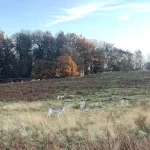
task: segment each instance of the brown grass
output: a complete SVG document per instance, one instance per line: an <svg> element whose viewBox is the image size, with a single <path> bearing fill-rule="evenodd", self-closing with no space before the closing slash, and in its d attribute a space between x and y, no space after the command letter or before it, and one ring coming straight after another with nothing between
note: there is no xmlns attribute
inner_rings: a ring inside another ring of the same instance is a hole
<svg viewBox="0 0 150 150"><path fill-rule="evenodd" d="M0 107L0 150L81 150L150 150L150 125L149 92L149 86L148 82L139 82L133 78L133 73L104 73L99 75L92 75L81 78L71 78L47 80L43 81L19 83L0 85L0 100L1 98ZM64 93L66 92L78 96L82 96L86 101L86 108L83 110L79 110L79 98L61 101L57 101L56 97L58 93ZM55 116L55 115L48 119L46 118L48 106L63 106L65 102L70 106L68 110L63 113L63 116L59 117ZM126 106L120 105L119 100L125 96L130 96L133 102ZM145 73L145 80L150 80L147 77L150 73ZM125 83L127 78L132 84ZM122 83L122 88L119 87ZM139 75L135 76L138 77L139 79ZM31 101L33 102L26 102Z"/></svg>
<svg viewBox="0 0 150 150"><path fill-rule="evenodd" d="M56 99L56 95L60 93L69 92L72 94L80 95L84 95L89 94L87 90L88 90L92 91L118 87L119 88L133 88L137 87L138 88L144 85L146 86L149 82L150 78L147 77L150 76L150 72L145 72L145 76L141 76L139 72L139 74L132 72L128 73L121 73L117 72L115 73L102 73L98 75L90 75L83 78L77 77L59 79L55 79L40 81L30 82L32 81L27 81L23 83L16 83L10 84L12 83L2 84L0 86L0 100L14 100L18 101L23 100L28 100L28 101L45 99L49 98L53 99L52 98ZM138 93L132 92L129 92L125 94L131 96L135 95L138 95ZM144 92L143 95L145 94Z"/></svg>
<svg viewBox="0 0 150 150"><path fill-rule="evenodd" d="M66 149L68 150L73 149L77 150L80 149L87 150L85 149L93 150L97 149L102 150L135 150L139 149L146 150L150 148L150 140L148 130L143 130L145 126L150 130L150 110L144 111L140 108L135 108L124 113L119 117L115 115L115 113L111 113L109 109L104 112L98 112L90 114L90 110L85 111L75 110L70 109L65 112L62 117L58 118L55 116L49 119L46 119L46 112L33 111L31 110L21 111L22 108L26 109L25 105L20 104L20 109L16 110L19 105L14 103L12 108L9 104L4 108L7 108L7 113L5 112L1 113L0 128L1 128L0 137L0 149L9 149L13 150L15 149L19 150L22 149L51 150ZM34 104L39 108L43 107L43 103L40 104ZM116 113L119 113L116 109ZM34 108L32 106L29 108ZM138 114L141 113L141 116ZM145 120L145 116L147 116Z"/></svg>

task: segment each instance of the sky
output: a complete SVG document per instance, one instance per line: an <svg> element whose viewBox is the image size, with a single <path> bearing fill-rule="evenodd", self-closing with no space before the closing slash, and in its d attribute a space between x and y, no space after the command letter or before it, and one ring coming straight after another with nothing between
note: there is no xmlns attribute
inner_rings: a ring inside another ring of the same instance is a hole
<svg viewBox="0 0 150 150"><path fill-rule="evenodd" d="M145 56L150 53L150 46L149 42L150 38L150 0L54 0L0 0L1 7L0 12L0 29L4 31L10 37L13 33L18 32L23 29L33 31L39 29L45 31L49 30L54 35L61 30L66 33L71 32L84 36L90 39L96 39L100 41L105 41L111 43L113 43L115 47L121 48L132 52L137 49L141 50Z"/></svg>

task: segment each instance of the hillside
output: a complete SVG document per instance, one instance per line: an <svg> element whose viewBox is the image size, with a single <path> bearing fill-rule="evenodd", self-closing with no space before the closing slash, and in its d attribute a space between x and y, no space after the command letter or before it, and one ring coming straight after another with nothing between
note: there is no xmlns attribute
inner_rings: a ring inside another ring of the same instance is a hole
<svg viewBox="0 0 150 150"><path fill-rule="evenodd" d="M0 84L0 99L1 101L6 100L13 100L17 101L24 100L30 101L37 100L52 99L56 99L57 95L66 93L69 94L73 94L77 96L82 95L86 97L90 94L90 96L96 93L102 94L106 92L104 91L109 91L110 93L106 93L111 96L119 94L121 96L128 96L145 95L149 96L150 80L150 72L127 72L129 73L121 72L103 72L105 73L96 74L98 75L93 74L83 77L76 77L66 78L54 79L38 81L29 81L22 83L21 82L4 84ZM110 92L114 91L114 93ZM120 93L116 93L116 91L118 92Z"/></svg>
<svg viewBox="0 0 150 150"><path fill-rule="evenodd" d="M17 150L86 150L150 150L150 109L149 111L150 103L150 72L108 72L95 75L91 75L83 77L71 78L66 78L31 82L2 84L0 86L0 130L0 149ZM67 106L65 110L59 118L54 113L47 119L48 107L61 109L63 106ZM58 94L65 94L75 96L71 99L69 97L64 100L57 100L56 98ZM85 102L85 106L82 110L79 105L82 98ZM122 103L121 100L123 98L129 99L129 103Z"/></svg>

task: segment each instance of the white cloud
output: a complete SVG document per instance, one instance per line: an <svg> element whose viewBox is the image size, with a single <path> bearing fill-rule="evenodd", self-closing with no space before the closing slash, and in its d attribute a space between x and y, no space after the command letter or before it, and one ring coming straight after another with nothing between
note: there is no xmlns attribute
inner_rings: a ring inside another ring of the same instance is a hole
<svg viewBox="0 0 150 150"><path fill-rule="evenodd" d="M72 9L61 9L63 15L61 16L56 16L54 20L50 21L48 21L43 25L41 26L45 27L49 27L49 26L57 24L62 22L66 22L79 19L80 18L82 18L93 12L100 11L112 10L126 8L133 8L141 10L139 11L141 12L150 9L150 3L131 3L125 4L123 3L118 5L117 1L118 2L120 1L116 0L112 1L107 1L102 3L88 4L83 6L71 8ZM129 17L129 15L127 14L121 15L123 16L118 17L118 19L123 20L127 20ZM110 5L113 4L113 6Z"/></svg>
<svg viewBox="0 0 150 150"><path fill-rule="evenodd" d="M89 4L84 6L78 7L77 7L70 9L64 9L63 11L64 15L62 16L58 16L56 17L57 19L53 21L47 23L43 26L47 27L51 25L57 24L63 22L65 22L78 19L83 17L92 12L94 12L100 9L99 8L96 4Z"/></svg>
<svg viewBox="0 0 150 150"><path fill-rule="evenodd" d="M125 14L120 16L117 18L120 20L128 20L129 18L129 14Z"/></svg>

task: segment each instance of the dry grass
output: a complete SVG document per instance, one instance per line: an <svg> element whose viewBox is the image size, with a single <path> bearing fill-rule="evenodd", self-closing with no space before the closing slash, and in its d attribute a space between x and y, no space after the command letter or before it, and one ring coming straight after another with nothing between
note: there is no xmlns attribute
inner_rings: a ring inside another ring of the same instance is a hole
<svg viewBox="0 0 150 150"><path fill-rule="evenodd" d="M54 79L49 82L47 81L21 83L9 84L0 86L1 99L0 106L0 150L58 150L62 149L67 150L111 150L150 150L150 112L149 105L150 107L149 98L150 95L149 90L149 82L143 82L143 80L134 80L135 76L139 78L138 74L134 76L132 72L130 73L106 73L98 75L92 75L87 77L81 78ZM64 101L57 101L56 98L52 99L53 95L55 96L59 93L63 93L65 92L79 96L86 101L86 107L83 111L79 109L79 102L80 98L76 97L73 99L68 99ZM47 114L48 106L62 106L65 104L69 104L69 109L65 111L61 117L53 116L48 119L46 118ZM134 101L128 105L120 105L119 100L125 96L130 97ZM149 73L145 72L144 80L148 80ZM129 85L126 81L129 81Z"/></svg>
<svg viewBox="0 0 150 150"><path fill-rule="evenodd" d="M142 144L144 144L150 148L148 143L149 139L150 119L150 110L144 110L140 107L136 107L132 109L127 109L127 111L118 115L120 112L120 107L116 106L115 108L109 107L104 111L97 111L95 112L87 108L84 110L73 109L71 108L64 112L63 116L59 118L55 115L48 119L46 118L47 110L45 106L51 102L31 102L31 104L26 102L18 102L16 103L9 104L5 103L2 107L3 111L1 111L0 118L0 130L1 144L6 138L5 145L0 144L0 148L6 149L11 149L10 144L15 143L11 146L15 149L27 149L28 146L30 150L31 149L96 149L125 150L120 146L122 145L128 149L135 150L135 142L139 146ZM135 120L139 120L139 113L142 116L147 116L143 124L138 125ZM143 130L141 127L142 125L147 127L147 130ZM61 105L61 102L55 102L56 105ZM50 146L52 148L45 148ZM51 103L54 104L54 102Z"/></svg>

